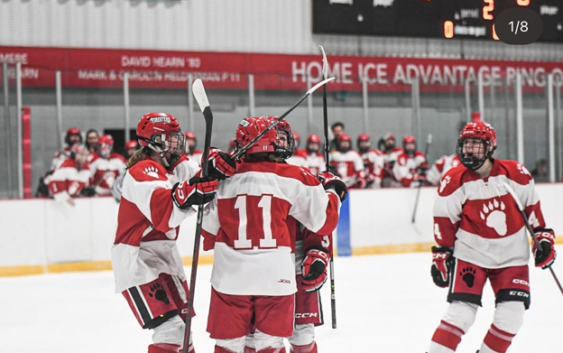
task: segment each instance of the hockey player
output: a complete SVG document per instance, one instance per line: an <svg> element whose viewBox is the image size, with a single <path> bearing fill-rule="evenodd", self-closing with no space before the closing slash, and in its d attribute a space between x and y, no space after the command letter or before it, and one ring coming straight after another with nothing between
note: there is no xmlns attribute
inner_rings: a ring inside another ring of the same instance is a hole
<svg viewBox="0 0 563 353"><path fill-rule="evenodd" d="M457 154L447 156L443 156L438 159L426 173L426 181L432 185L439 185L440 178L450 169L455 167L461 164L459 157Z"/></svg>
<svg viewBox="0 0 563 353"><path fill-rule="evenodd" d="M203 155L202 151L196 148L197 146L197 139L195 133L194 133L190 131L186 131L185 134L186 145L186 149L187 155L189 159L198 163L199 164L201 163L201 159Z"/></svg>
<svg viewBox="0 0 563 353"><path fill-rule="evenodd" d="M352 149L352 144L350 135L343 133L337 137L337 149L331 152L330 157L330 165L335 168L336 172L341 176L342 180L348 188L361 189L365 187L366 183L363 160L357 151Z"/></svg>
<svg viewBox="0 0 563 353"><path fill-rule="evenodd" d="M72 146L76 144L81 145L83 140L82 139L81 130L75 127L70 127L66 132L65 136L64 141L67 146L63 150L59 151L55 154L51 163L50 172L54 171L59 165L63 161L71 156L71 150Z"/></svg>
<svg viewBox="0 0 563 353"><path fill-rule="evenodd" d="M189 294L181 258L176 243L181 222L195 212L191 206L204 204L214 199L219 178L226 178L234 173L235 163L226 153L218 152L211 156L209 163L209 176L204 177L185 156L184 136L175 117L164 113L150 113L143 116L138 123L136 132L141 147L128 162L128 169L123 179L121 200L118 213L118 224L115 241L111 253L117 291L122 293L142 328L153 330L153 342L148 349L148 353L161 353L178 352L183 342L185 326L184 322L187 312L187 299ZM188 352L194 352L190 336Z"/></svg>
<svg viewBox="0 0 563 353"><path fill-rule="evenodd" d="M321 140L319 136L315 134L312 134L308 136L305 148L296 150L294 154L287 160L287 163L299 166L308 168L310 172L314 175L318 175L321 171L325 169L325 160L324 156L320 151Z"/></svg>
<svg viewBox="0 0 563 353"><path fill-rule="evenodd" d="M547 268L553 264L556 255L554 247L555 237L553 230L547 228L542 213L532 177L523 165L514 161L493 159L492 155L496 147L496 134L493 127L481 121L468 123L461 132L458 147L458 154L462 164L449 170L441 179L434 207L434 236L438 246L432 247L433 262L431 272L434 283L440 287L449 287L447 311L432 338L429 353L454 353L463 336L473 324L481 299L484 286L488 278L496 297L496 305L493 322L482 343L479 353L505 353L522 325L524 313L530 304L530 291L528 261L530 252L526 227L513 198L506 191L503 183L508 183L517 194L524 207L540 249L534 243L533 250L535 267Z"/></svg>
<svg viewBox="0 0 563 353"><path fill-rule="evenodd" d="M392 186L399 187L412 187L424 184L426 180L425 173L428 168L428 164L426 162L426 156L420 151L416 150L416 141L414 136L408 135L403 137L403 149L402 153L398 154L396 161L393 167L393 181Z"/></svg>
<svg viewBox="0 0 563 353"><path fill-rule="evenodd" d="M45 182L48 186L50 193L58 203L65 202L73 206L75 205L74 198L81 195L86 196L92 196L94 195L85 188L88 184L90 175L90 171L88 162L89 154L87 149L76 143L71 145L68 157L59 162L57 166L53 172L45 178Z"/></svg>
<svg viewBox="0 0 563 353"><path fill-rule="evenodd" d="M346 196L346 186L331 173L322 173L323 183L303 169L282 162L291 154L294 143L291 131L282 127L269 130L243 157L234 176L219 185L216 199L212 202L203 220L204 249L214 248L214 262L211 281L212 291L207 330L216 341L215 353L243 353L252 318L255 326L254 342L258 353L286 352L282 338L291 336L293 330L295 281L295 266L292 254L292 239L288 225L288 217L292 217L307 227L321 234L330 234L336 226L341 199ZM269 126L269 118L244 118L237 127L236 138L237 148L244 146ZM317 260L323 263L327 256L311 250L308 254L311 264Z"/></svg>
<svg viewBox="0 0 563 353"><path fill-rule="evenodd" d="M358 150L362 158L364 165L364 173L366 177L366 188L377 188L381 187L381 183L384 163L382 152L375 149L371 149L370 136L367 134L363 133L359 135L358 134L357 143Z"/></svg>
<svg viewBox="0 0 563 353"><path fill-rule="evenodd" d="M115 181L125 170L127 161L125 160L123 156L113 152L114 139L111 135L106 134L99 137L98 144L98 152L93 155L90 160L91 182L90 181L91 187L95 188L95 193L102 196L111 194L111 189Z"/></svg>
<svg viewBox="0 0 563 353"><path fill-rule="evenodd" d="M398 185L394 177L393 170L395 164L397 159L398 155L402 153L403 149L399 147L396 147L396 140L394 135L390 133L386 133L378 142L378 147L382 154L383 162L382 179L381 183L382 187L389 187L393 185Z"/></svg>
<svg viewBox="0 0 563 353"><path fill-rule="evenodd" d="M135 140L130 140L126 142L124 146L124 155L123 155L126 161L129 160L139 147L138 142Z"/></svg>
<svg viewBox="0 0 563 353"><path fill-rule="evenodd" d="M293 136L295 143L295 150L299 149L300 145L300 137L299 133L298 133L295 131L293 131Z"/></svg>

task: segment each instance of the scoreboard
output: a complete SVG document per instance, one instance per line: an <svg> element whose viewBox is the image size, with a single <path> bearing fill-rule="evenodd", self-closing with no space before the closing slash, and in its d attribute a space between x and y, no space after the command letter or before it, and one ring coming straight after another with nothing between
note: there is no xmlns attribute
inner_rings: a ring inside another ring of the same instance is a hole
<svg viewBox="0 0 563 353"><path fill-rule="evenodd" d="M527 8L538 13L544 26L538 42L563 43L563 0L313 0L313 34L337 34L416 37L455 39L479 39L498 40L494 27L495 20L503 10L513 8Z"/></svg>

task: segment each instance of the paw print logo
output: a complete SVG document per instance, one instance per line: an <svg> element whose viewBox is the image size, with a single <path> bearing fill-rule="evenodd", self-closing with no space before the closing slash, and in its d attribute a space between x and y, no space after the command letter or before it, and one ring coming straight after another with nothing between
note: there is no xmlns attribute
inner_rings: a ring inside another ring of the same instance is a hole
<svg viewBox="0 0 563 353"><path fill-rule="evenodd" d="M148 166L150 167L145 168L144 173L148 175L157 179L159 178L157 168L153 166Z"/></svg>
<svg viewBox="0 0 563 353"><path fill-rule="evenodd" d="M517 165L517 169L519 170L521 174L528 175L530 175L529 171L521 164L519 162Z"/></svg>
<svg viewBox="0 0 563 353"><path fill-rule="evenodd" d="M460 276L462 276L462 279L466 284L469 288L472 288L474 284L475 277L476 271L471 267L464 267L460 273Z"/></svg>
<svg viewBox="0 0 563 353"><path fill-rule="evenodd" d="M505 205L501 200L500 204L496 199L484 204L482 210L480 214L481 219L486 220L486 224L489 228L493 228L497 233L498 235L503 236L507 234L507 227L505 209Z"/></svg>
<svg viewBox="0 0 563 353"><path fill-rule="evenodd" d="M440 182L440 188L439 192L442 193L445 188L450 181L451 181L451 177L449 176L445 176Z"/></svg>
<svg viewBox="0 0 563 353"><path fill-rule="evenodd" d="M166 292L160 283L154 283L150 288L149 297L154 298L157 300L164 302L165 304L169 304L170 302L167 296Z"/></svg>

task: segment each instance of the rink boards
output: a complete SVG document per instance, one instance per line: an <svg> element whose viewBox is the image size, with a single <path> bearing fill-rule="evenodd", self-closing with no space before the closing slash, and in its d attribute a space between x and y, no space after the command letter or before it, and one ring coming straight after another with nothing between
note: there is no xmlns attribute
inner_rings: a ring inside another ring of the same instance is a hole
<svg viewBox="0 0 563 353"><path fill-rule="evenodd" d="M113 198L77 199L75 208L65 204L58 204L52 200L0 200L0 231L2 242L0 249L0 276L18 276L54 272L103 270L110 269L110 250L113 243L117 221L116 217L118 205ZM434 187L426 187L421 190L415 223L411 223L416 195L416 189L352 190L341 211L341 217L336 234L335 244L338 256L385 254L427 251L433 243L432 224L432 209L436 192ZM542 207L547 224L555 230L556 234L563 235L563 219L561 215L561 201L563 197L563 183L537 185ZM186 267L191 265L196 216L188 218L182 225L178 243ZM200 251L200 264L211 264L213 260L212 252ZM559 236L558 243L563 243L563 236Z"/></svg>

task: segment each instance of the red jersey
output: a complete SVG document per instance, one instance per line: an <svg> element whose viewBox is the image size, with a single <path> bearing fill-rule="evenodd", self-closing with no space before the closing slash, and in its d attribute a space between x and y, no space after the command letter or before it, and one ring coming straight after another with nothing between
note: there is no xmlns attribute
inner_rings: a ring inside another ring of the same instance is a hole
<svg viewBox="0 0 563 353"><path fill-rule="evenodd" d="M330 234L336 227L340 205L340 198L331 190L325 191L317 178L304 169L287 163L261 162L244 162L239 165L234 176L221 182L217 190L216 198L211 202L203 219L204 249L214 248L214 262L211 279L211 283L214 289L221 293L235 295L289 295L296 292L294 249L295 244L294 227L287 223L290 216L309 229L321 234Z"/></svg>
<svg viewBox="0 0 563 353"><path fill-rule="evenodd" d="M434 236L437 243L441 246L454 248L454 257L487 268L501 268L528 264L530 252L526 227L514 200L504 187L504 181L514 190L523 206L532 228L545 227L545 222L541 210L538 195L535 189L533 178L523 165L515 161L505 160L494 160L490 175L483 180L473 171L461 165L451 169L442 177L434 207Z"/></svg>
<svg viewBox="0 0 563 353"><path fill-rule="evenodd" d="M109 158L103 158L96 153L93 153L90 164L91 174L90 184L96 186L96 193L99 195L110 195L112 186L119 175L125 171L127 162L124 157L116 153L111 153Z"/></svg>
<svg viewBox="0 0 563 353"><path fill-rule="evenodd" d="M56 201L65 201L73 196L79 195L80 190L84 187L88 185L90 174L89 166L86 161L81 169L77 169L75 160L71 158L67 158L59 162L53 173L45 178L45 182L48 186L51 194Z"/></svg>
<svg viewBox="0 0 563 353"><path fill-rule="evenodd" d="M181 258L176 243L180 223L190 215L196 213L193 208L181 209L174 205L171 195L171 188L177 183L191 178L199 170L185 158L171 172L154 160L148 158L129 168L123 179L121 199L118 212L118 223L115 240L111 252L112 264L115 275L117 292L155 280L162 273L179 276L184 281L185 277Z"/></svg>

